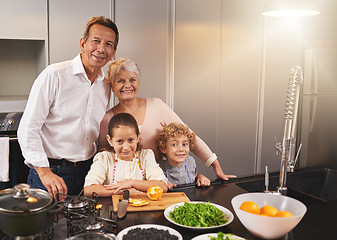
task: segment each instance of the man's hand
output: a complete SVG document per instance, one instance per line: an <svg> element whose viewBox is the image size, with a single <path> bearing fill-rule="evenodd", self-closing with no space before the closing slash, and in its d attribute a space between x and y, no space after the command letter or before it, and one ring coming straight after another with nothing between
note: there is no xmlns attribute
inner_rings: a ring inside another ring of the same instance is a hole
<svg viewBox="0 0 337 240"><path fill-rule="evenodd" d="M43 185L45 186L48 191L50 195L56 199L57 198L57 194L58 192L66 195L67 193L67 187L63 179L63 178L60 177L53 173L49 167L36 167L35 169L37 172L40 178ZM64 200L65 196L61 195L59 195L60 200Z"/></svg>

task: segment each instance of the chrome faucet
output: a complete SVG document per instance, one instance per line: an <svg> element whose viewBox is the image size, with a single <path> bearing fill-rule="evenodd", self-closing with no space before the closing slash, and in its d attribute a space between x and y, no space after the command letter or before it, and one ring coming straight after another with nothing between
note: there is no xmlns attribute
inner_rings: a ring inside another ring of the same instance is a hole
<svg viewBox="0 0 337 240"><path fill-rule="evenodd" d="M282 194L283 192L287 190L286 183L287 176L287 172L293 172L296 165L297 161L302 145L300 144L296 155L295 157L296 145L296 131L299 101L301 86L303 83L303 75L302 70L300 66L295 66L297 67L292 67L290 75L288 88L287 93L286 107L285 112L284 131L282 143L278 143L275 137L275 141L276 155L281 155L281 164L280 171L278 192Z"/></svg>

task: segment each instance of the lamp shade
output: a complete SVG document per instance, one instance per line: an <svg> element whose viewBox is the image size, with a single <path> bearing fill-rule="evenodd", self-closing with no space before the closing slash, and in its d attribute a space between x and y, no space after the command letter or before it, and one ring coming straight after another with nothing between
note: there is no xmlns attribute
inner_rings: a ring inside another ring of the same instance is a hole
<svg viewBox="0 0 337 240"><path fill-rule="evenodd" d="M317 1L313 0L265 0L264 3L264 8L262 14L262 15L266 16L281 17L288 17L309 16L316 15L320 13L317 8L318 6Z"/></svg>

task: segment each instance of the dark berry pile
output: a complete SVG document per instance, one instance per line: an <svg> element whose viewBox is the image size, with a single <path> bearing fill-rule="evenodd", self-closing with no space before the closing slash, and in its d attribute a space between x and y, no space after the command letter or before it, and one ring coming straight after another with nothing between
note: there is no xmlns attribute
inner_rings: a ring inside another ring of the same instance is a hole
<svg viewBox="0 0 337 240"><path fill-rule="evenodd" d="M165 230L153 228L134 228L130 230L129 230L126 235L123 236L122 240L147 240L151 239L160 240L178 240L178 237L174 235L170 234L168 230Z"/></svg>

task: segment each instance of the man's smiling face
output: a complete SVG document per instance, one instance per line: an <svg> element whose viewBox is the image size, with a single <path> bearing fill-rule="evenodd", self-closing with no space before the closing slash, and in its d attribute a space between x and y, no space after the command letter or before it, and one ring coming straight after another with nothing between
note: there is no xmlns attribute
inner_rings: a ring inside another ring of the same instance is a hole
<svg viewBox="0 0 337 240"><path fill-rule="evenodd" d="M90 29L88 38L85 43L82 37L80 44L82 55L82 61L84 66L86 70L93 69L99 69L101 68L114 57L116 50L114 47L114 45L116 38L115 32L111 29L107 27L98 24L94 24Z"/></svg>

